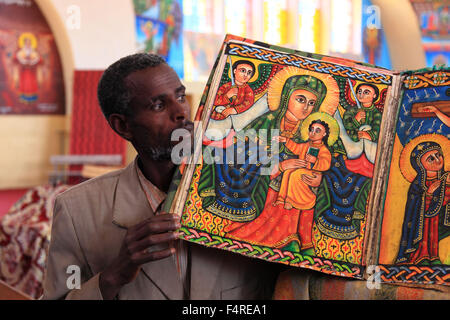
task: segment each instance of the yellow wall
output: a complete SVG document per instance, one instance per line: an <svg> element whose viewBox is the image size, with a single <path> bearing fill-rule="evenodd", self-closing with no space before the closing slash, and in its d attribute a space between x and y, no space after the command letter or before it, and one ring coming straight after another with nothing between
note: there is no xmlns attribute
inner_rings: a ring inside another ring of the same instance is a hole
<svg viewBox="0 0 450 320"><path fill-rule="evenodd" d="M2 155L0 158L0 189L13 188L26 188L44 183L48 180L48 173L51 168L49 164L49 156L52 154L58 154L62 151L60 149L59 136L64 132L65 126L65 116L11 116L0 117L0 147L2 151Z"/></svg>

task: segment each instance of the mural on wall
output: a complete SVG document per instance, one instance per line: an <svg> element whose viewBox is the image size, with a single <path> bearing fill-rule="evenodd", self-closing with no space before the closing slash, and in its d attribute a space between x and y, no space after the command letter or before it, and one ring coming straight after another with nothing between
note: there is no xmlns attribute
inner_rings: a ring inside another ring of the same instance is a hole
<svg viewBox="0 0 450 320"><path fill-rule="evenodd" d="M185 80L192 81L206 81L208 78L211 70L217 57L218 50L219 50L223 40L223 36L221 35L201 33L189 31L184 31L184 41L186 41L186 46L188 50L185 53L185 68L184 70Z"/></svg>
<svg viewBox="0 0 450 320"><path fill-rule="evenodd" d="M60 59L53 35L45 19L34 1L0 1L0 114L65 114L64 84Z"/></svg>
<svg viewBox="0 0 450 320"><path fill-rule="evenodd" d="M138 51L156 53L164 57L170 66L174 68L180 78L184 78L183 59L183 50L182 27L183 21L182 0L133 0L135 13L135 21L137 44Z"/></svg>

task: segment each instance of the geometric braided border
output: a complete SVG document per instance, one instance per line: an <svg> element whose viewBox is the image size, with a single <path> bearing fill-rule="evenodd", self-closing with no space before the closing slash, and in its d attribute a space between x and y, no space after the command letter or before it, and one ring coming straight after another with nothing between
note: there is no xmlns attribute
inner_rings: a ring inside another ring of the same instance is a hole
<svg viewBox="0 0 450 320"><path fill-rule="evenodd" d="M392 81L392 77L390 75L374 72L370 72L347 66L340 65L323 61L319 61L300 56L293 54L276 52L266 48L259 48L241 44L233 43L229 43L227 49L227 53L247 58L251 58L273 63L289 66L293 66L317 72L344 77L372 83L391 85Z"/></svg>
<svg viewBox="0 0 450 320"><path fill-rule="evenodd" d="M362 269L359 265L348 264L332 260L328 260L317 257L312 257L307 255L303 255L289 251L282 251L278 249L263 246L259 246L231 239L209 234L196 229L183 227L178 230L184 233L179 238L192 242L241 254L250 257L286 264L292 266L307 268L329 274L346 277L350 277L362 279L363 275Z"/></svg>
<svg viewBox="0 0 450 320"><path fill-rule="evenodd" d="M431 266L402 265L387 266L379 265L381 281L388 283L400 283L423 284L427 284L450 285L450 266L443 265Z"/></svg>
<svg viewBox="0 0 450 320"><path fill-rule="evenodd" d="M450 71L441 70L439 71L430 72L422 74L414 74L406 77L403 81L403 86L408 89L412 89L433 87L446 86L450 85Z"/></svg>

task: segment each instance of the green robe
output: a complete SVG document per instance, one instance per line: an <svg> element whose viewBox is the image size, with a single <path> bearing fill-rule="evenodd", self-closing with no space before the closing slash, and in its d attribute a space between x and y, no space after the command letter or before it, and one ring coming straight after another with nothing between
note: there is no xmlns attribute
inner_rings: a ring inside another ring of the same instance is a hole
<svg viewBox="0 0 450 320"><path fill-rule="evenodd" d="M378 139L381 122L382 114L373 104L367 108L363 106L360 108L352 108L346 111L343 116L343 122L349 136L355 142L359 141L358 134L359 128L363 125L368 125L372 128L366 132L371 136L371 141L376 142ZM360 111L364 111L366 115L364 121L358 122L355 118L356 114Z"/></svg>

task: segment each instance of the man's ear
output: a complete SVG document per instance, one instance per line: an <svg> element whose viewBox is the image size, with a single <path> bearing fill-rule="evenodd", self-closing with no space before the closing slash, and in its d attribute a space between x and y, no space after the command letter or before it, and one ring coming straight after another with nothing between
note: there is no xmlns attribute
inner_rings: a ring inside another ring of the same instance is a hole
<svg viewBox="0 0 450 320"><path fill-rule="evenodd" d="M124 115L115 113L110 115L109 114L108 121L112 129L123 138L129 141L131 141L132 137L132 133L130 130L130 126L129 119Z"/></svg>

